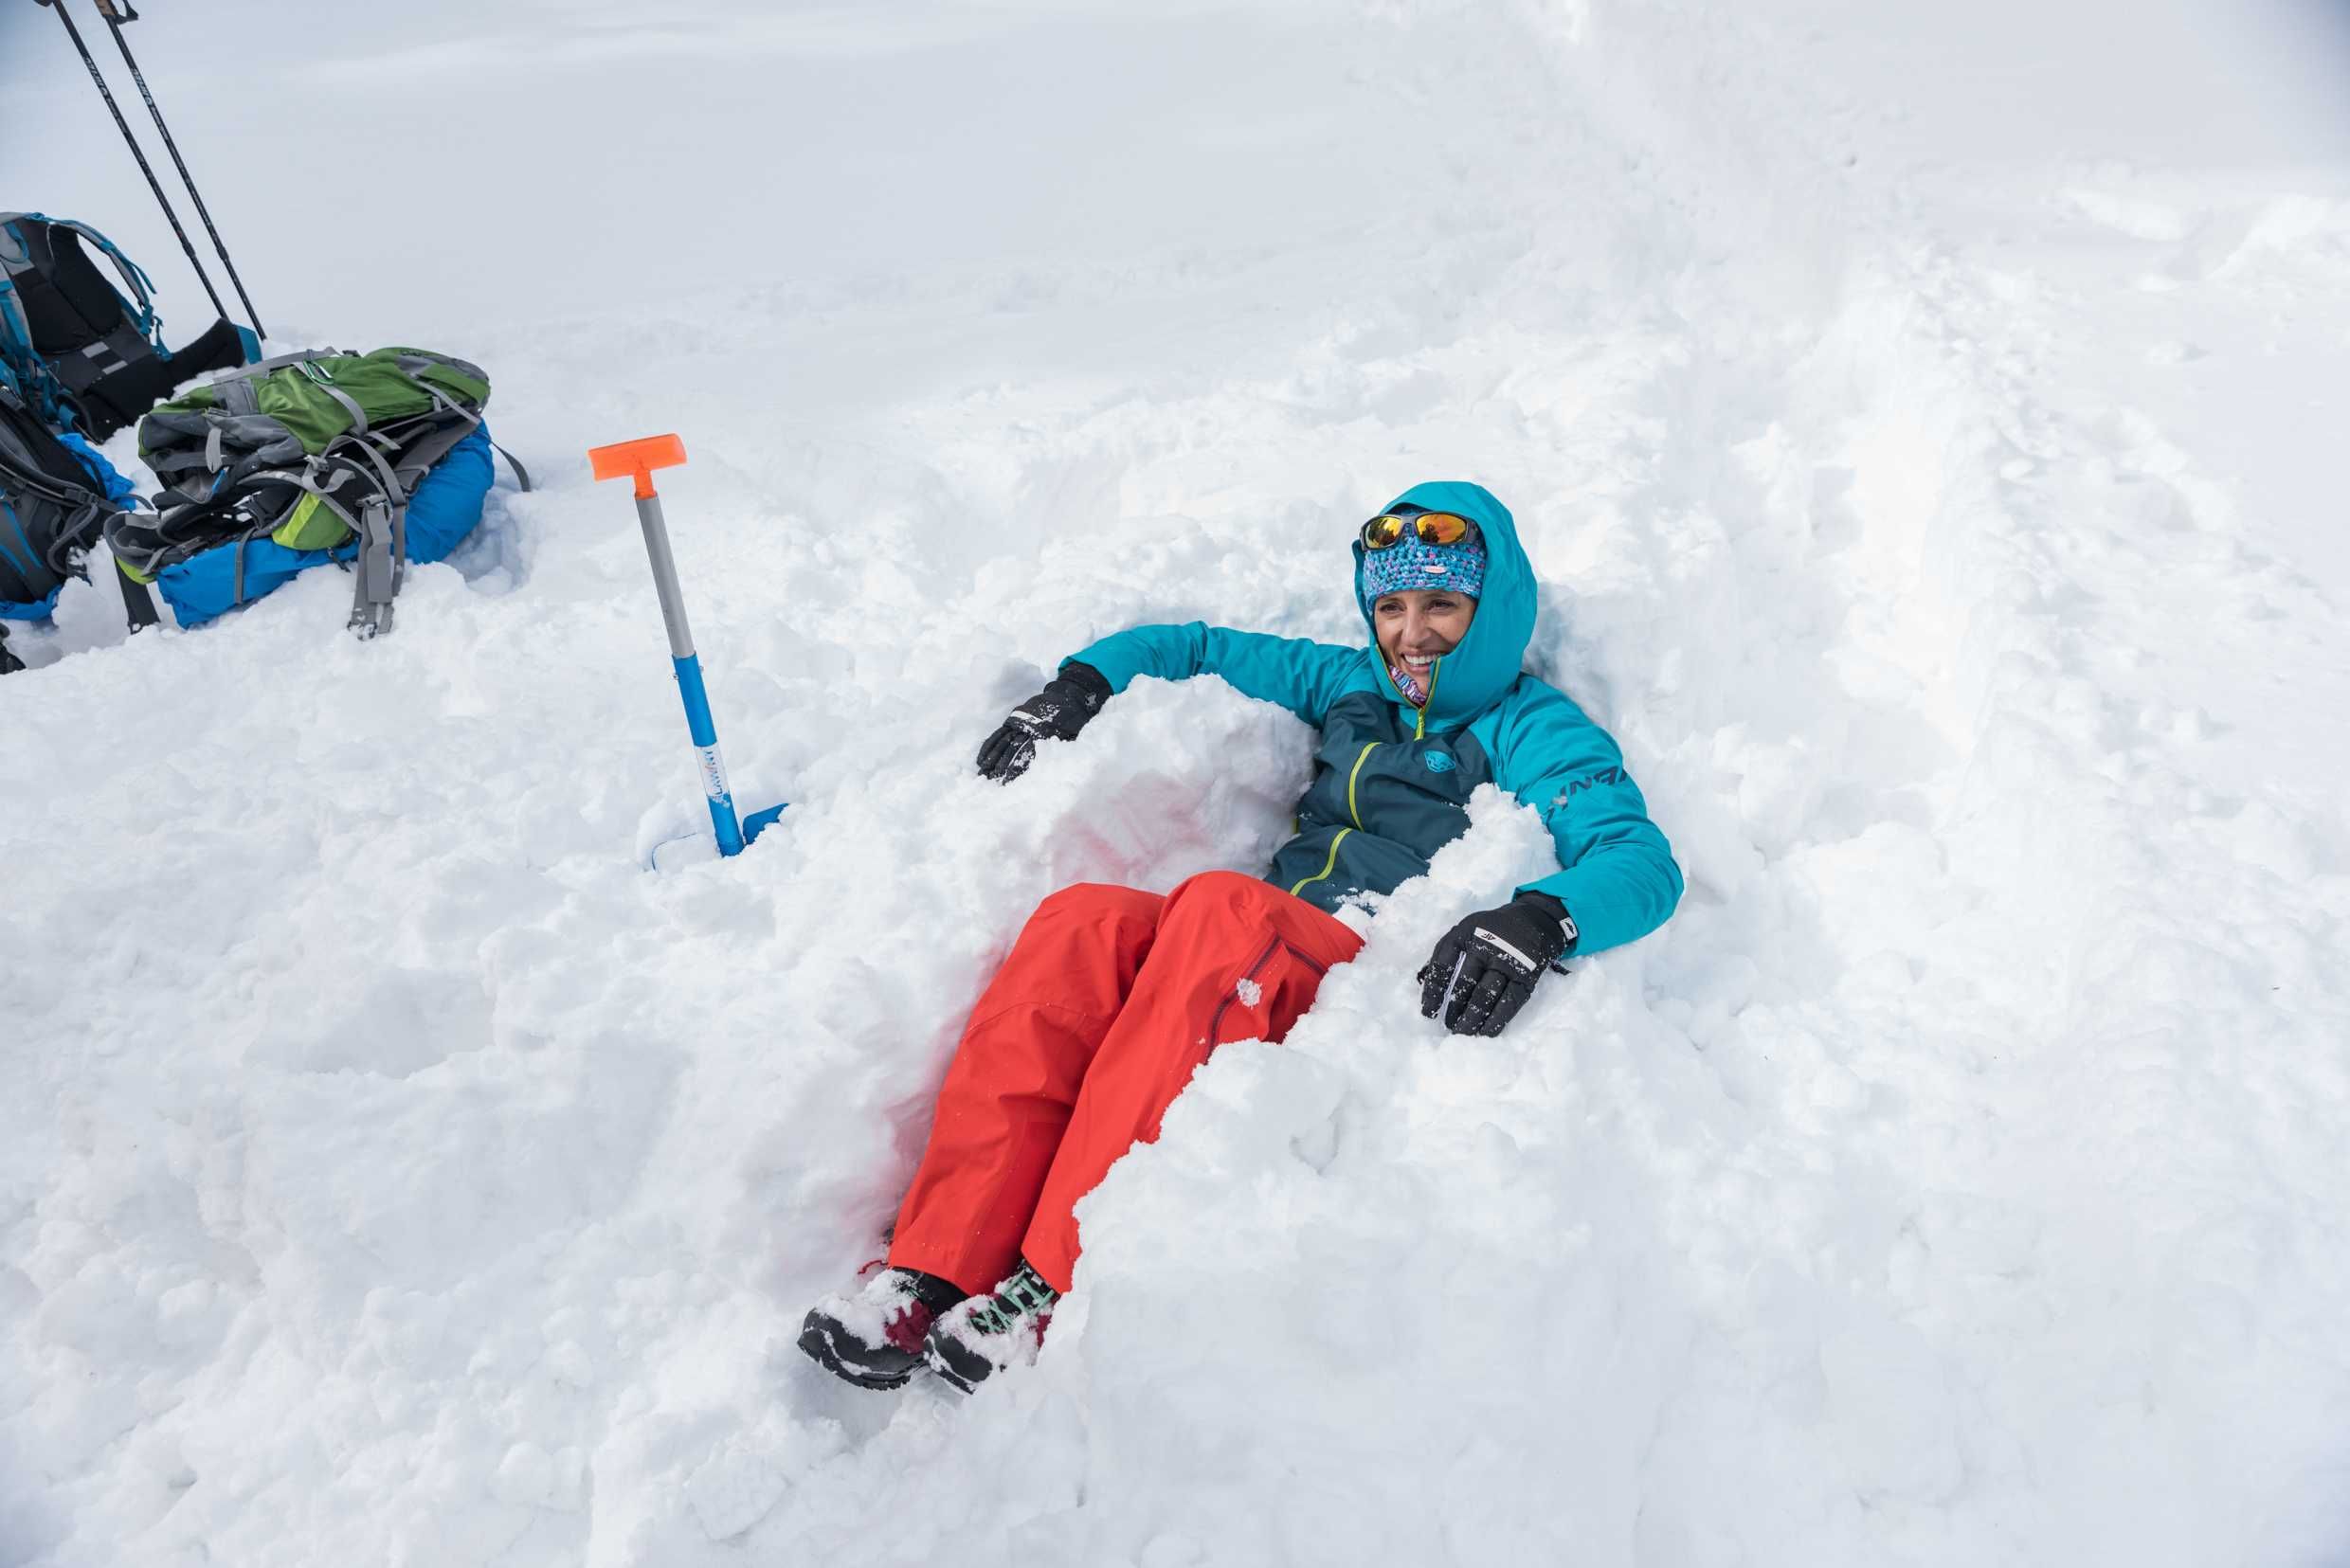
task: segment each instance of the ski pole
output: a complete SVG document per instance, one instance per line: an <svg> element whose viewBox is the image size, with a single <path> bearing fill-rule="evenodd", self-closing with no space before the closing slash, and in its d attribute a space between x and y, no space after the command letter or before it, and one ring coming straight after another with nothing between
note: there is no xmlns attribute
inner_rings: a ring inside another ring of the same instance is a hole
<svg viewBox="0 0 2350 1568"><path fill-rule="evenodd" d="M653 469L683 464L687 460L680 437L670 434L596 447L588 452L595 480L632 477L638 514L673 658L674 668L698 763L707 803L722 855L735 856L786 808L780 803L739 823L718 748L701 670L687 619L660 502L651 478Z"/></svg>
<svg viewBox="0 0 2350 1568"><path fill-rule="evenodd" d="M122 26L140 17L126 0L93 0L111 30L115 41L208 232L212 245L225 268L257 334L264 337L268 335L244 288L197 188L124 37Z"/></svg>
<svg viewBox="0 0 2350 1568"><path fill-rule="evenodd" d="M58 14L154 195L218 314L225 318L228 313L198 258L194 248L130 127L62 0L38 0L38 4L51 9Z"/></svg>

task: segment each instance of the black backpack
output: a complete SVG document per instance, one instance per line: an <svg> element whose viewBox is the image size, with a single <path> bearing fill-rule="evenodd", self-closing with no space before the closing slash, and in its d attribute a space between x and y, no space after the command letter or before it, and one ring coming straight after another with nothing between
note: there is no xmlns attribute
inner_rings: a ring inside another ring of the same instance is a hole
<svg viewBox="0 0 2350 1568"><path fill-rule="evenodd" d="M68 576L83 575L83 555L99 537L103 522L116 509L93 476L22 399L0 381L0 617L40 618ZM0 673L20 667L0 635Z"/></svg>
<svg viewBox="0 0 2350 1568"><path fill-rule="evenodd" d="M208 370L238 366L259 357L258 343L225 318L175 353L165 347L146 275L103 236L87 225L34 213L0 212L0 354L37 410L60 427L76 427L96 442L135 422L180 383ZM123 282L121 290L109 281L83 246L86 240L109 259Z"/></svg>
<svg viewBox="0 0 2350 1568"><path fill-rule="evenodd" d="M99 536L104 520L115 509L96 478L17 395L0 386L0 604L25 612L46 603L70 576L81 575L81 557Z"/></svg>

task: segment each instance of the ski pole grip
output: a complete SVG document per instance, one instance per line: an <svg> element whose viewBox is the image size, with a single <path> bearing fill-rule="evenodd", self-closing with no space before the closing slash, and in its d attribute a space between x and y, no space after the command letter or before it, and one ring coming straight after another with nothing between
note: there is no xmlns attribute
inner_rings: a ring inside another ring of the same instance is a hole
<svg viewBox="0 0 2350 1568"><path fill-rule="evenodd" d="M688 460L680 436L673 433L590 448L588 454L595 481L632 476L635 482L634 495L640 499L650 498L657 494L651 478L651 470L683 464Z"/></svg>

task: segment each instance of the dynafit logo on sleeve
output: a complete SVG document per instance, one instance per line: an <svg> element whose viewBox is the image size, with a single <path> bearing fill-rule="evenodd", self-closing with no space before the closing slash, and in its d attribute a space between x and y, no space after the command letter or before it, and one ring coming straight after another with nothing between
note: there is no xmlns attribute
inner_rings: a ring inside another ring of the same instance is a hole
<svg viewBox="0 0 2350 1568"><path fill-rule="evenodd" d="M1584 791L1598 786L1620 784L1626 782L1626 776L1621 766L1610 766L1571 782L1548 803L1552 809L1563 808L1569 804L1572 797Z"/></svg>
<svg viewBox="0 0 2350 1568"><path fill-rule="evenodd" d="M1438 750L1430 750L1423 754L1423 765L1431 771L1441 773L1451 771L1457 766L1455 760L1450 753Z"/></svg>

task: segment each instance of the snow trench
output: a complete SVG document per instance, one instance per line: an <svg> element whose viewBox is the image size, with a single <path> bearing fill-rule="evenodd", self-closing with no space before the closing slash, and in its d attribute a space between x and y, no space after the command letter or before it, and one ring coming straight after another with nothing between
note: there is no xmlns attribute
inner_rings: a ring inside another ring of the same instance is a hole
<svg viewBox="0 0 2350 1568"><path fill-rule="evenodd" d="M2350 206L2326 179L1878 168L1868 82L1822 80L1804 31L1690 4L1456 7L1428 0L1346 18L1308 4L1244 18L1175 5L1112 24L903 9L917 42L712 9L653 54L648 102L741 114L779 59L928 71L1012 44L1045 66L1153 60L1117 93L1072 88L1105 132L1210 109L1079 181L1105 233L1162 201L1184 237L947 258L931 268L612 294L573 315L460 314L438 325L494 372L497 430L539 473L452 563L415 571L389 639L341 637L347 585L321 571L211 630L120 638L107 595L77 587L1 691L0 959L0 1563L2325 1563L2350 1542L2350 1256L2341 1248L2350 838L2323 714L2349 665L2314 534L2320 481L2254 483L2232 458L2262 439L2218 380L2300 312L2307 386L2332 384L2350 310ZM1490 791L1427 877L1399 890L1286 1042L1230 1044L1080 1210L1087 1250L1039 1362L965 1400L927 1382L883 1397L834 1383L791 1348L800 1312L877 1253L965 1012L1031 908L1058 886L1261 867L1307 778L1305 728L1214 680L1140 683L1009 789L972 775L978 741L1068 651L1118 625L1174 619L1351 638L1346 538L1365 510L1428 478L1477 478L1511 504L1547 594L1530 662L1616 734L1690 884L1667 928L1549 982L1502 1038L1453 1039L1418 1016L1414 971L1451 922L1553 863L1533 816ZM641 868L701 813L629 502L576 460L585 445L676 426L693 458L661 482L738 802L792 807L743 857ZM452 8L446 68L503 84L490 136L600 85L627 38L587 32L546 60ZM1382 200L1290 150L1378 151ZM930 133L982 135L941 99Z"/></svg>

